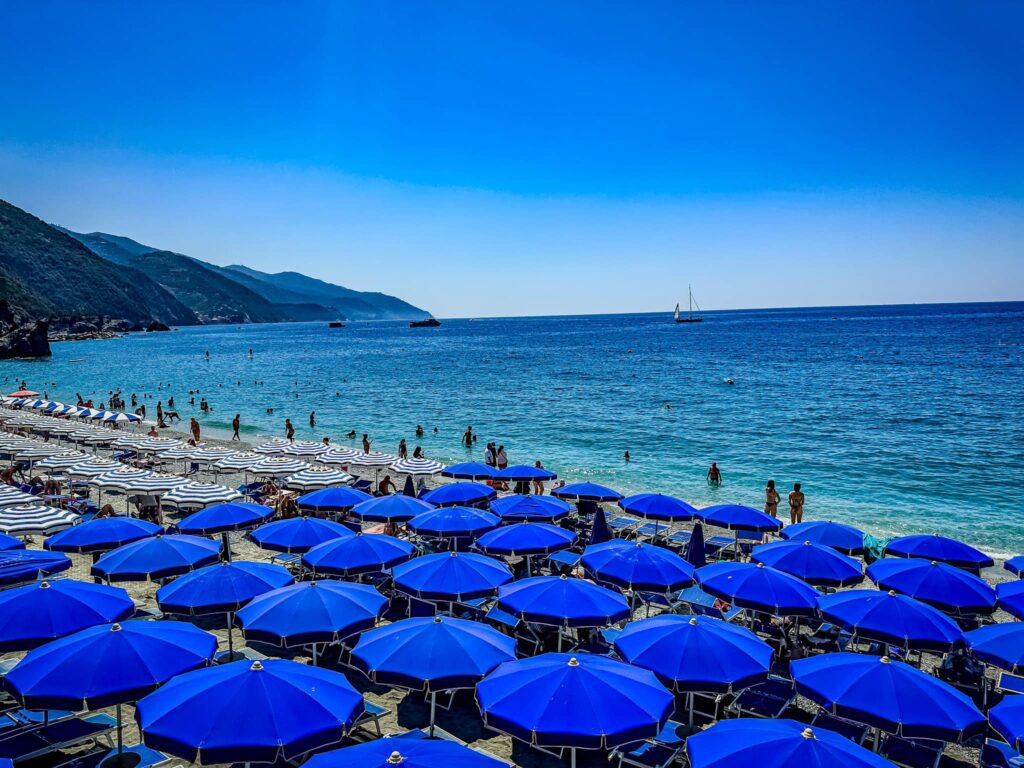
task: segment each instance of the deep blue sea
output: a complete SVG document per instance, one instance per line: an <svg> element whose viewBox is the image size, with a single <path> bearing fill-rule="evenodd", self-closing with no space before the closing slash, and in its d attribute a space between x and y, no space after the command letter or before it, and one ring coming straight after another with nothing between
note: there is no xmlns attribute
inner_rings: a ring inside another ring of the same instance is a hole
<svg viewBox="0 0 1024 768"><path fill-rule="evenodd" d="M347 444L346 431L369 432L375 450L395 451L401 437L442 461L480 460L487 440L505 444L512 464L539 460L568 480L590 479L629 492L670 492L699 505L730 502L761 506L765 480L775 478L784 495L794 481L802 481L807 498L806 519L828 518L853 523L879 535L936 531L963 538L997 554L1024 553L1024 308L1018 303L710 312L702 324L674 325L669 314L446 320L439 329L410 329L403 323L355 323L332 331L324 323L202 327L114 340L55 344L51 362L0 363L0 377L9 385L22 377L59 400L81 395L104 400L112 388L146 395L149 410L171 393L185 421L199 410L188 405L188 389L198 389L215 411L199 418L206 428L226 430L234 413L241 413L247 439L282 434L284 417L291 417L301 436ZM704 472L716 460L726 479L720 489L708 488ZM465 425L472 424L481 441L471 450L459 445ZM413 436L418 423L428 430L422 441ZM316 429L308 428L309 411L316 410Z"/></svg>

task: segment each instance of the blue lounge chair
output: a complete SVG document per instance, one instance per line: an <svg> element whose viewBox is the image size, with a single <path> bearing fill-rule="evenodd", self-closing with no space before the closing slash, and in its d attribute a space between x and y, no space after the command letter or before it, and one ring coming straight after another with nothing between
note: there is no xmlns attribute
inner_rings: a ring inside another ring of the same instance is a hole
<svg viewBox="0 0 1024 768"><path fill-rule="evenodd" d="M611 759L618 758L620 766L629 765L639 768L666 768L678 759L685 746L685 738L682 734L685 728L683 724L670 720L656 737L642 742L635 742L616 748L610 755Z"/></svg>
<svg viewBox="0 0 1024 768"><path fill-rule="evenodd" d="M881 754L892 762L904 768L936 768L942 757L944 746L941 742L922 740L911 740L889 735L882 744Z"/></svg>
<svg viewBox="0 0 1024 768"><path fill-rule="evenodd" d="M569 551L561 551L550 554L547 559L554 571L564 566L571 568L575 568L581 559L581 554Z"/></svg>
<svg viewBox="0 0 1024 768"><path fill-rule="evenodd" d="M867 726L836 716L822 709L815 717L812 722L812 726L824 728L839 734L858 744L862 744L870 731Z"/></svg>
<svg viewBox="0 0 1024 768"><path fill-rule="evenodd" d="M739 693L732 703L728 705L727 710L738 716L747 716L770 719L777 719L783 715L795 698L795 691L791 681L778 678L772 678L765 682L745 689Z"/></svg>
<svg viewBox="0 0 1024 768"><path fill-rule="evenodd" d="M720 602L712 596L704 592L697 586L685 589L679 592L678 596L680 603L685 604L689 607L692 613L730 621L742 614L742 609L734 607L725 610L715 605Z"/></svg>
<svg viewBox="0 0 1024 768"><path fill-rule="evenodd" d="M0 735L0 756L18 762L88 742L110 734L116 726L115 718L105 714L96 714L81 718L66 718L56 722L23 729L17 729L12 733Z"/></svg>
<svg viewBox="0 0 1024 768"><path fill-rule="evenodd" d="M364 713L354 723L354 728L363 728L367 726L372 726L378 738L383 736L380 724L380 719L390 714L390 710L384 708L369 701L364 701Z"/></svg>
<svg viewBox="0 0 1024 768"><path fill-rule="evenodd" d="M1009 745L1003 742L987 739L983 746L980 758L980 768L1024 768L1024 757Z"/></svg>

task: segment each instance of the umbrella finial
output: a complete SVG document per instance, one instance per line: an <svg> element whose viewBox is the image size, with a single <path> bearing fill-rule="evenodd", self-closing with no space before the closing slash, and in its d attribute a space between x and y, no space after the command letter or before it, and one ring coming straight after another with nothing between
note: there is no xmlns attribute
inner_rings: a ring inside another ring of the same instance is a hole
<svg viewBox="0 0 1024 768"><path fill-rule="evenodd" d="M808 739L815 739L816 737L812 729L809 727L803 730L801 734L803 738Z"/></svg>
<svg viewBox="0 0 1024 768"><path fill-rule="evenodd" d="M40 589L49 589L51 586L49 582L47 581L41 581L39 585Z"/></svg>
<svg viewBox="0 0 1024 768"><path fill-rule="evenodd" d="M806 546L810 546L811 544L810 540L804 540L803 545ZM810 732L810 729L806 729L804 733Z"/></svg>
<svg viewBox="0 0 1024 768"><path fill-rule="evenodd" d="M889 590L887 594L891 597L896 597L897 595L897 593L893 590Z"/></svg>
<svg viewBox="0 0 1024 768"><path fill-rule="evenodd" d="M696 617L692 617L688 620L689 625L694 626L698 625L698 621L697 621Z"/></svg>
<svg viewBox="0 0 1024 768"><path fill-rule="evenodd" d="M112 623L110 631L113 632L117 632L122 631L122 627L120 623Z"/></svg>
<svg viewBox="0 0 1024 768"><path fill-rule="evenodd" d="M568 662L568 666L573 667L577 667L580 665L578 659L574 656L570 658Z"/></svg>
<svg viewBox="0 0 1024 768"><path fill-rule="evenodd" d="M392 752L390 756L386 759L389 764L396 765L401 764L405 759L397 750Z"/></svg>
<svg viewBox="0 0 1024 768"><path fill-rule="evenodd" d="M763 562L759 562L756 564L758 568L765 568L765 564Z"/></svg>
<svg viewBox="0 0 1024 768"><path fill-rule="evenodd" d="M250 671L262 671L264 668L260 660L254 660L250 667Z"/></svg>
<svg viewBox="0 0 1024 768"><path fill-rule="evenodd" d="M887 656L884 656L880 657L880 662L884 664L888 664L891 663L891 659Z"/></svg>
<svg viewBox="0 0 1024 768"><path fill-rule="evenodd" d="M442 623L442 619L440 615L435 615L434 618L434 623L438 624Z"/></svg>
<svg viewBox="0 0 1024 768"><path fill-rule="evenodd" d="M458 553L455 551L453 551L450 553L450 557L457 557Z"/></svg>

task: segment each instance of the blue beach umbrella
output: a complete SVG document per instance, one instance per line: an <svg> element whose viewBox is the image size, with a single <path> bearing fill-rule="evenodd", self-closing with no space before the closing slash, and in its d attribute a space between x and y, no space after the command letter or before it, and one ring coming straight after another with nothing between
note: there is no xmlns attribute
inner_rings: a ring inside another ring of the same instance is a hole
<svg viewBox="0 0 1024 768"><path fill-rule="evenodd" d="M532 577L504 585L498 590L497 607L529 623L563 627L598 627L605 626L630 618L630 609L624 597L615 591L588 581L563 575Z"/></svg>
<svg viewBox="0 0 1024 768"><path fill-rule="evenodd" d="M460 602L494 594L500 586L512 580L512 573L505 563L483 555L471 553L450 552L423 556L397 566L392 570L395 587L406 594L428 600Z"/></svg>
<svg viewBox="0 0 1024 768"><path fill-rule="evenodd" d="M915 535L898 537L890 541L885 548L885 556L908 558L913 557L944 562L957 567L975 570L993 566L993 560L975 548L957 540L936 535Z"/></svg>
<svg viewBox="0 0 1024 768"><path fill-rule="evenodd" d="M587 482L582 482L567 485L552 491L552 495L558 498L572 501L607 502L614 502L624 498L623 494L604 486Z"/></svg>
<svg viewBox="0 0 1024 768"><path fill-rule="evenodd" d="M302 556L302 564L318 575L325 574L346 577L369 573L379 573L409 560L415 555L415 548L411 543L388 535L359 533L348 536L330 540L311 549Z"/></svg>
<svg viewBox="0 0 1024 768"><path fill-rule="evenodd" d="M697 580L702 590L737 606L779 616L809 616L816 612L819 592L795 577L761 564L724 562L712 564L696 570Z"/></svg>
<svg viewBox="0 0 1024 768"><path fill-rule="evenodd" d="M357 504L374 499L370 494L347 487L326 488L302 495L295 500L299 508L317 511L342 511L350 509Z"/></svg>
<svg viewBox="0 0 1024 768"><path fill-rule="evenodd" d="M513 482L548 481L557 479L557 473L546 469L528 465L514 465L498 471L495 476L498 479Z"/></svg>
<svg viewBox="0 0 1024 768"><path fill-rule="evenodd" d="M261 548L277 552L294 553L306 552L319 544L339 538L347 538L355 535L350 529L336 522L314 518L302 517L276 521L262 525L248 534L248 538Z"/></svg>
<svg viewBox="0 0 1024 768"><path fill-rule="evenodd" d="M130 517L112 517L93 519L66 529L46 539L43 546L48 550L66 552L85 553L106 552L126 544L159 534L164 530L154 523Z"/></svg>
<svg viewBox="0 0 1024 768"><path fill-rule="evenodd" d="M26 546L23 541L15 537L4 534L0 534L0 551L24 550Z"/></svg>
<svg viewBox="0 0 1024 768"><path fill-rule="evenodd" d="M627 497L618 502L620 507L626 512L647 519L676 522L691 520L698 515L696 508L675 497L661 494L645 493Z"/></svg>
<svg viewBox="0 0 1024 768"><path fill-rule="evenodd" d="M437 768L441 766L448 768L508 768L505 763L461 744L449 741L428 739L411 739L387 737L315 755L303 764L303 768L391 768L399 764L404 768Z"/></svg>
<svg viewBox="0 0 1024 768"><path fill-rule="evenodd" d="M1010 744L1019 752L1024 753L1024 697L1013 695L1006 697L989 711L989 720L993 728Z"/></svg>
<svg viewBox="0 0 1024 768"><path fill-rule="evenodd" d="M356 517L364 521L389 522L402 522L410 520L418 514L431 510L435 506L422 500L400 494L380 497L358 504L352 508L351 513Z"/></svg>
<svg viewBox="0 0 1024 768"><path fill-rule="evenodd" d="M66 579L52 582L40 581L0 592L0 651L28 650L92 626L126 619L134 613L135 605L124 589Z"/></svg>
<svg viewBox="0 0 1024 768"><path fill-rule="evenodd" d="M754 764L761 768L790 768L794 766L842 766L846 768L892 768L892 763L849 739L825 728L812 728L803 723L788 719L771 720L744 718L720 721L706 730L687 739L686 747L691 768L746 768Z"/></svg>
<svg viewBox="0 0 1024 768"><path fill-rule="evenodd" d="M1018 619L1024 620L1024 580L1020 580L1013 582L1007 582L1001 583L996 586L996 591L998 602L998 606Z"/></svg>
<svg viewBox="0 0 1024 768"><path fill-rule="evenodd" d="M486 725L535 746L571 748L574 765L576 748L606 749L656 736L668 720L674 705L673 696L651 672L607 657L584 653L577 654L547 653L534 657L504 663L477 685L477 698Z"/></svg>
<svg viewBox="0 0 1024 768"><path fill-rule="evenodd" d="M610 541L614 537L608 524L603 507L597 507L595 512L588 542L588 547Z"/></svg>
<svg viewBox="0 0 1024 768"><path fill-rule="evenodd" d="M199 670L177 677L137 703L136 716L145 745L202 766L238 762L271 763L296 758L310 751L339 743L364 710L363 699L341 673L287 660L270 659L252 662L244 660Z"/></svg>
<svg viewBox="0 0 1024 768"><path fill-rule="evenodd" d="M499 515L506 521L524 521L529 522L550 521L562 518L569 514L570 505L566 502L551 496L521 495L511 495L493 500L490 505L490 510Z"/></svg>
<svg viewBox="0 0 1024 768"><path fill-rule="evenodd" d="M684 553L684 559L696 568L700 568L707 564L703 527L700 523L696 523L693 528L690 538L686 545Z"/></svg>
<svg viewBox="0 0 1024 768"><path fill-rule="evenodd" d="M831 548L809 542L810 541L780 541L754 546L751 561L763 564L797 577L810 584L822 586L837 587L849 586L860 583L865 578L859 562Z"/></svg>
<svg viewBox="0 0 1024 768"><path fill-rule="evenodd" d="M462 480L476 481L481 480L485 480L493 478L497 472L495 468L479 462L465 462L447 466L440 474L445 477Z"/></svg>
<svg viewBox="0 0 1024 768"><path fill-rule="evenodd" d="M844 652L825 654L793 661L791 671L798 692L825 708L833 714L904 737L958 741L984 730L986 719L968 697L948 684L910 665L884 657Z"/></svg>
<svg viewBox="0 0 1024 768"><path fill-rule="evenodd" d="M435 509L420 514L408 521L408 527L421 536L444 538L466 537L479 535L497 527L502 519L490 512L472 507L458 506L448 506Z"/></svg>
<svg viewBox="0 0 1024 768"><path fill-rule="evenodd" d="M72 565L72 561L66 554L32 550L7 550L0 553L0 586L21 583L68 570Z"/></svg>
<svg viewBox="0 0 1024 768"><path fill-rule="evenodd" d="M782 538L794 541L807 541L834 549L848 555L861 555L864 550L864 532L852 526L830 521L813 521L804 523L800 523L785 527L780 533Z"/></svg>
<svg viewBox="0 0 1024 768"><path fill-rule="evenodd" d="M1019 675L1024 669L1024 623L1010 622L983 626L965 633L964 640L967 647L975 657L984 662Z"/></svg>
<svg viewBox="0 0 1024 768"><path fill-rule="evenodd" d="M960 645L963 639L963 632L952 619L931 606L892 591L862 589L838 592L819 599L819 611L825 619L862 638L904 648L947 652Z"/></svg>
<svg viewBox="0 0 1024 768"><path fill-rule="evenodd" d="M1024 556L1016 556L1009 559L1004 562L1004 569L1017 576L1020 577L1024 574Z"/></svg>
<svg viewBox="0 0 1024 768"><path fill-rule="evenodd" d="M498 493L492 488L483 484L472 482L457 482L449 484L442 485L423 494L422 501L438 506L453 506L470 505L487 501L495 497Z"/></svg>
<svg viewBox="0 0 1024 768"><path fill-rule="evenodd" d="M222 555L219 544L200 537L185 535L158 535L121 546L101 556L92 566L91 575L109 581L134 581L157 580L183 574L218 561Z"/></svg>
<svg viewBox="0 0 1024 768"><path fill-rule="evenodd" d="M251 528L259 525L274 513L273 508L248 502L229 502L211 506L189 515L178 523L177 528L182 534L207 535Z"/></svg>
<svg viewBox="0 0 1024 768"><path fill-rule="evenodd" d="M472 687L501 663L515 659L515 640L486 625L472 621L437 616L430 618L410 618L363 633L352 652L352 664L375 683L429 692L431 700L430 715L431 733L434 727L437 691Z"/></svg>
<svg viewBox="0 0 1024 768"><path fill-rule="evenodd" d="M881 588L904 594L934 606L943 612L955 615L971 615L992 613L996 604L996 592L984 580L966 571L944 563L917 558L897 559L887 558L876 562L867 567L867 576Z"/></svg>
<svg viewBox="0 0 1024 768"><path fill-rule="evenodd" d="M759 510L739 505L715 505L698 510L698 516L706 523L713 526L735 531L768 532L779 530L782 526L780 521Z"/></svg>
<svg viewBox="0 0 1024 768"><path fill-rule="evenodd" d="M481 535L476 542L476 546L487 554L507 556L526 556L545 554L570 548L576 542L576 534L559 526L543 523L520 522L502 526Z"/></svg>
<svg viewBox="0 0 1024 768"><path fill-rule="evenodd" d="M636 591L662 593L680 590L693 584L695 579L693 566L670 550L647 543L613 539L604 543L588 546L583 553L582 562L587 574L597 581Z"/></svg>

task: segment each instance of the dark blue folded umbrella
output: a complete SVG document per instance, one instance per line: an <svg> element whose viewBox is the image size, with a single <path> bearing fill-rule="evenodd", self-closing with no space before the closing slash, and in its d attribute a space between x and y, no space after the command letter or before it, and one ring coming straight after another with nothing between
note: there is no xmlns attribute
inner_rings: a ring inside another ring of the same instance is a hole
<svg viewBox="0 0 1024 768"><path fill-rule="evenodd" d="M351 537L355 535L351 530L336 522L314 518L301 517L281 520L265 524L248 534L249 538L261 548L279 552L294 553L305 552L320 544L334 539Z"/></svg>
<svg viewBox="0 0 1024 768"><path fill-rule="evenodd" d="M275 512L272 508L258 504L243 502L230 502L211 506L187 516L176 526L182 534L207 535L255 527L262 523Z"/></svg>
<svg viewBox="0 0 1024 768"><path fill-rule="evenodd" d="M582 579L563 576L537 576L501 586L498 593L497 607L529 623L568 627L601 627L629 618L630 610L625 598L617 592Z"/></svg>
<svg viewBox="0 0 1024 768"><path fill-rule="evenodd" d="M944 612L956 615L988 614L994 611L996 603L996 592L985 581L964 570L944 563L916 558L900 559L887 558L875 562L867 568L867 576L881 588L905 594L936 607Z"/></svg>
<svg viewBox="0 0 1024 768"><path fill-rule="evenodd" d="M367 573L379 573L409 560L415 555L415 548L411 543L388 535L359 533L353 535L330 540L311 549L302 556L302 564L317 574L327 574L341 576L352 576Z"/></svg>
<svg viewBox="0 0 1024 768"><path fill-rule="evenodd" d="M466 537L479 535L497 527L502 519L490 512L472 507L458 506L446 506L424 512L411 519L408 523L409 528L422 536L444 538Z"/></svg>
<svg viewBox="0 0 1024 768"><path fill-rule="evenodd" d="M964 640L967 647L975 657L984 662L1006 670L1014 674L1020 674L1024 669L1024 623L1012 622L1010 623L992 624L980 627L964 634Z"/></svg>
<svg viewBox="0 0 1024 768"><path fill-rule="evenodd" d="M707 563L703 527L700 523L696 523L693 528L690 538L686 545L684 555L684 559L696 568L695 569L703 567Z"/></svg>
<svg viewBox="0 0 1024 768"><path fill-rule="evenodd" d="M472 553L441 553L423 556L397 566L392 570L395 587L405 593L422 599L459 602L495 594L499 586L512 580L512 573L505 563L486 556Z"/></svg>
<svg viewBox="0 0 1024 768"><path fill-rule="evenodd" d="M667 495L651 493L645 493L627 497L618 502L620 507L625 511L631 514L648 519L677 522L691 520L698 514L696 508L677 498Z"/></svg>
<svg viewBox="0 0 1024 768"><path fill-rule="evenodd" d="M186 573L196 569L219 561L221 556L220 544L210 540L188 535L163 535L146 538L117 548L101 556L92 567L91 572L93 576L110 581L143 581L148 579L157 580Z"/></svg>
<svg viewBox="0 0 1024 768"><path fill-rule="evenodd" d="M904 648L948 652L962 643L963 633L953 620L933 607L903 595L890 591L864 589L839 592L819 598L819 611L825 619L862 638Z"/></svg>
<svg viewBox="0 0 1024 768"><path fill-rule="evenodd" d="M0 592L0 651L27 650L92 626L126 619L134 613L135 605L124 589L65 579L52 582L41 581Z"/></svg>
<svg viewBox="0 0 1024 768"><path fill-rule="evenodd" d="M849 739L825 728L812 728L803 723L787 719L770 720L746 718L720 721L710 728L687 739L686 746L691 768L747 768L753 764L761 768L791 768L795 766L841 766L845 768L892 768L892 763Z"/></svg>
<svg viewBox="0 0 1024 768"><path fill-rule="evenodd" d="M342 674L287 660L271 659L253 662L246 660L199 670L175 678L158 690L140 701L135 710L145 745L201 765L241 762L268 763L294 759L312 750L339 743L364 710L363 699Z"/></svg>
<svg viewBox="0 0 1024 768"><path fill-rule="evenodd" d="M849 555L861 555L864 550L864 532L852 526L830 521L812 521L788 526L781 530L780 534L782 538L795 541L807 541L834 549Z"/></svg>
<svg viewBox="0 0 1024 768"><path fill-rule="evenodd" d="M576 654L548 653L503 664L477 685L477 699L486 725L537 746L597 749L608 748L657 736L674 708L673 696L651 672L607 657L584 653Z"/></svg>
<svg viewBox="0 0 1024 768"><path fill-rule="evenodd" d="M28 550L8 550L0 552L0 586L19 583L65 571L71 568L72 562L68 556L62 553Z"/></svg>
<svg viewBox="0 0 1024 768"><path fill-rule="evenodd" d="M679 692L731 692L765 680L769 674L773 652L772 648L748 629L706 616L681 616L664 614L628 624L614 642L615 650L623 660L653 672L664 682Z"/></svg>
<svg viewBox="0 0 1024 768"><path fill-rule="evenodd" d="M25 549L25 543L21 540L15 537L4 534L0 534L0 551L21 550Z"/></svg>
<svg viewBox="0 0 1024 768"><path fill-rule="evenodd" d="M613 539L604 543L588 546L583 553L582 562L588 575L597 581L637 591L663 593L680 590L694 583L694 567L670 550L646 543Z"/></svg>
<svg viewBox="0 0 1024 768"><path fill-rule="evenodd" d="M180 577L157 590L156 599L163 612L190 615L201 615L234 612L257 596L292 583L294 579L284 567L272 564L241 561L237 562L223 562L202 568Z"/></svg>
<svg viewBox="0 0 1024 768"><path fill-rule="evenodd" d="M432 509L434 505L422 500L401 494L378 497L358 504L352 508L351 514L364 521L388 522L402 522L410 520L418 514Z"/></svg>
<svg viewBox="0 0 1024 768"><path fill-rule="evenodd" d="M326 488L302 495L295 500L299 508L320 511L341 511L350 509L357 504L373 499L371 495L352 488L341 487Z"/></svg>
<svg viewBox="0 0 1024 768"><path fill-rule="evenodd" d="M836 587L849 586L860 583L865 578L859 562L831 548L805 541L779 541L771 543L754 546L751 559L755 562L761 563L799 578L809 584Z"/></svg>
<svg viewBox="0 0 1024 768"><path fill-rule="evenodd" d="M303 768L390 768L399 764L404 768L483 768L508 768L505 763L473 749L451 741L427 739L412 739L397 737L385 737L376 740L317 754L303 764Z"/></svg>
<svg viewBox="0 0 1024 768"><path fill-rule="evenodd" d="M46 539L43 545L47 550L65 552L86 553L105 552L116 548L163 532L161 526L140 519L128 517L112 517L93 519L66 529Z"/></svg>
<svg viewBox="0 0 1024 768"><path fill-rule="evenodd" d="M438 506L455 506L470 505L493 499L498 494L492 487L479 483L464 481L442 485L425 493L422 497L422 501Z"/></svg>
<svg viewBox="0 0 1024 768"><path fill-rule="evenodd" d="M572 501L613 502L624 498L623 494L604 486L587 482L567 484L561 488L552 490L551 495L558 498Z"/></svg>
<svg viewBox="0 0 1024 768"><path fill-rule="evenodd" d="M1019 752L1024 752L1024 697L1013 695L1006 697L989 711L989 720L993 728L1010 744Z"/></svg>
<svg viewBox="0 0 1024 768"><path fill-rule="evenodd" d="M817 608L818 591L793 576L761 564L728 562L710 564L696 570L697 581L703 591L739 606L778 616L800 616L815 615Z"/></svg>
<svg viewBox="0 0 1024 768"><path fill-rule="evenodd" d="M550 496L522 495L511 495L493 500L490 505L490 510L506 520L527 521L545 521L558 519L568 515L571 506L563 500Z"/></svg>
<svg viewBox="0 0 1024 768"><path fill-rule="evenodd" d="M1004 562L1004 569L1015 575L1020 576L1024 570L1024 556L1016 556L1009 559Z"/></svg>
<svg viewBox="0 0 1024 768"><path fill-rule="evenodd" d="M576 533L552 524L523 522L502 526L481 535L476 542L476 546L487 554L509 556L525 556L550 553L567 549L575 543Z"/></svg>
<svg viewBox="0 0 1024 768"><path fill-rule="evenodd" d="M996 587L996 593L999 607L1019 619L1024 620L1024 580L1017 580L1019 581L999 583Z"/></svg>
<svg viewBox="0 0 1024 768"><path fill-rule="evenodd" d="M462 480L468 480L472 481L492 479L498 471L495 468L485 464L477 462L465 462L451 465L442 470L440 474L445 477Z"/></svg>
<svg viewBox="0 0 1024 768"><path fill-rule="evenodd" d="M791 671L798 692L837 715L908 738L936 739L943 741L958 741L984 731L986 719L968 697L943 681L907 664L877 656L844 652L830 653L793 661Z"/></svg>
<svg viewBox="0 0 1024 768"><path fill-rule="evenodd" d="M760 532L776 531L781 528L781 522L761 511L740 505L716 505L698 510L697 514L707 524L730 530Z"/></svg>
<svg viewBox="0 0 1024 768"><path fill-rule="evenodd" d="M993 566L993 560L977 549L957 540L935 534L933 535L914 535L898 537L890 541L885 548L885 556L909 558L913 557L944 562L957 567L966 568L974 570Z"/></svg>

